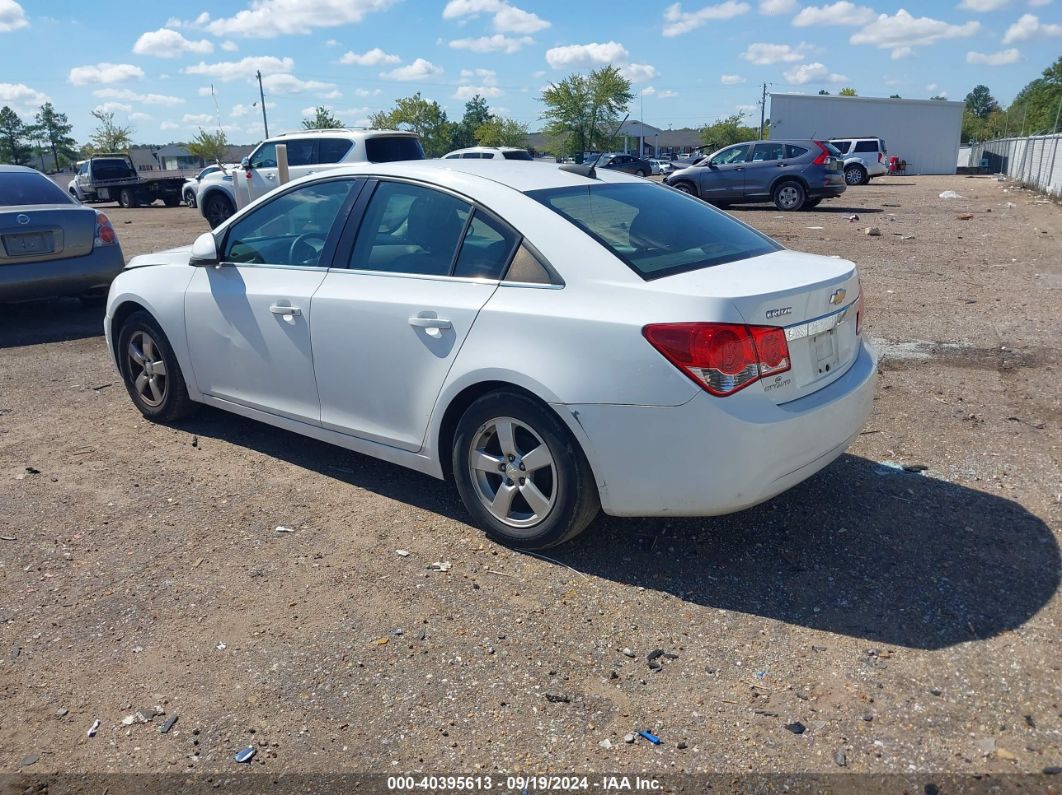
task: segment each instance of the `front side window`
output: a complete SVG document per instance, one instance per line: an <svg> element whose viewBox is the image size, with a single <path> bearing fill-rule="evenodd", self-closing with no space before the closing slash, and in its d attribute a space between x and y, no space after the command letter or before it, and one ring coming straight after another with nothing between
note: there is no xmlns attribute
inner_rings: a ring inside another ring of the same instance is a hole
<svg viewBox="0 0 1062 795"><path fill-rule="evenodd" d="M339 138L321 138L318 142L318 162L322 164L331 164L338 163L344 159L353 146L353 142L347 139Z"/></svg>
<svg viewBox="0 0 1062 795"><path fill-rule="evenodd" d="M314 150L316 143L314 139L294 139L283 142L286 144L288 162L289 166L300 166L311 165L316 162Z"/></svg>
<svg viewBox="0 0 1062 795"><path fill-rule="evenodd" d="M338 215L356 182L346 179L309 184L283 194L254 210L233 224L226 236L222 260L235 263L264 264L307 267L321 265L320 257Z"/></svg>
<svg viewBox="0 0 1062 795"><path fill-rule="evenodd" d="M251 168L270 168L277 167L276 152L276 147L275 143L265 143L258 148L250 158L250 164Z"/></svg>
<svg viewBox="0 0 1062 795"><path fill-rule="evenodd" d="M776 161L785 159L785 148L784 144L776 143L758 143L753 147L752 162Z"/></svg>
<svg viewBox="0 0 1062 795"><path fill-rule="evenodd" d="M710 162L711 165L726 165L730 164L743 163L747 161L748 145L744 144L732 147L723 150L713 157Z"/></svg>
<svg viewBox="0 0 1062 795"><path fill-rule="evenodd" d="M480 210L476 210L468 227L453 272L453 276L471 278L500 279L519 237L514 230Z"/></svg>
<svg viewBox="0 0 1062 795"><path fill-rule="evenodd" d="M769 238L705 203L677 191L654 184L597 184L592 186L537 190L526 193L586 232L643 278L647 280L749 258L778 251L782 247Z"/></svg>
<svg viewBox="0 0 1062 795"><path fill-rule="evenodd" d="M380 182L367 207L359 229L349 265L352 269L441 276L448 275L471 209L469 204L449 194L416 185L393 182Z"/></svg>

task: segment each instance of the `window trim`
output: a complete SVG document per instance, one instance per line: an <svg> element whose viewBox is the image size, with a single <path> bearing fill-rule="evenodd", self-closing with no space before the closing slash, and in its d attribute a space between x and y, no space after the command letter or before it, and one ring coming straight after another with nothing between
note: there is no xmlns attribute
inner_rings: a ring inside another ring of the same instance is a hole
<svg viewBox="0 0 1062 795"><path fill-rule="evenodd" d="M299 271L328 270L332 267L343 230L354 206L364 192L367 181L362 175L338 175L308 183L300 183L282 191L271 197L269 201L255 207L255 212L300 189L326 183L344 181L352 183L353 189L340 207L321 252L319 264L315 266L308 266L274 263L249 263L237 262L219 257L218 266L291 269ZM226 252L229 236L240 219L226 226L222 234L214 233L216 250L220 252Z"/></svg>

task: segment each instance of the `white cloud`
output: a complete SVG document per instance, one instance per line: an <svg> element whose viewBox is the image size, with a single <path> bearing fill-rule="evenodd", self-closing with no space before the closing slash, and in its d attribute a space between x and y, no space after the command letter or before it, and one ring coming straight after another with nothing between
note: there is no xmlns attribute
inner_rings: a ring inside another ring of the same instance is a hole
<svg viewBox="0 0 1062 795"><path fill-rule="evenodd" d="M194 41L187 39L178 31L166 28L161 28L155 31L143 33L134 44L132 52L139 55L149 55L162 58L175 58L187 53L206 54L212 53L214 49L213 43L205 39Z"/></svg>
<svg viewBox="0 0 1062 795"><path fill-rule="evenodd" d="M94 83L102 83L107 84L119 82L133 78L140 78L144 76L143 70L136 66L128 64L114 64L105 62L94 65L88 65L71 68L67 79L74 85L84 85Z"/></svg>
<svg viewBox="0 0 1062 795"><path fill-rule="evenodd" d="M787 14L796 11L799 7L797 0L760 0L759 7L759 13L762 15L773 16Z"/></svg>
<svg viewBox="0 0 1062 795"><path fill-rule="evenodd" d="M203 113L205 114L184 114L181 121L186 124L196 126L209 125L214 121L214 117L209 114Z"/></svg>
<svg viewBox="0 0 1062 795"><path fill-rule="evenodd" d="M140 102L153 105L172 106L182 104L186 101L181 97L153 93L143 94L127 89L104 88L93 91L93 95L101 99L118 100L129 102Z"/></svg>
<svg viewBox="0 0 1062 795"><path fill-rule="evenodd" d="M655 87L649 86L642 89L640 93L643 96L652 96L657 93Z"/></svg>
<svg viewBox="0 0 1062 795"><path fill-rule="evenodd" d="M357 96L363 97L379 95L382 91L378 88L370 91L370 90L362 88L354 89L354 94Z"/></svg>
<svg viewBox="0 0 1062 795"><path fill-rule="evenodd" d="M926 17L915 18L902 8L893 17L883 13L873 22L851 36L849 40L852 45L868 44L883 49L893 49L893 58L903 57L910 52L911 48L930 45L943 40L973 36L980 28L980 22L972 21L961 25L957 25Z"/></svg>
<svg viewBox="0 0 1062 795"><path fill-rule="evenodd" d="M988 12L1000 9L1008 4L1011 0L963 0L959 3L958 8L969 11L980 12Z"/></svg>
<svg viewBox="0 0 1062 795"><path fill-rule="evenodd" d="M1003 45L1035 38L1062 36L1062 25L1057 24L1041 23L1036 15L1025 14L1008 28L1002 40Z"/></svg>
<svg viewBox="0 0 1062 795"><path fill-rule="evenodd" d="M241 103L233 106L229 115L233 118L239 118L251 112L251 107Z"/></svg>
<svg viewBox="0 0 1062 795"><path fill-rule="evenodd" d="M117 102L103 102L94 109L96 112L109 113L120 112L128 114L132 112L132 107L128 104Z"/></svg>
<svg viewBox="0 0 1062 795"><path fill-rule="evenodd" d="M820 83L824 82L839 83L847 81L847 76L835 73L831 73L827 67L821 63L816 63L803 64L789 69L784 72L787 82L793 85L802 85L811 82Z"/></svg>
<svg viewBox="0 0 1062 795"><path fill-rule="evenodd" d="M220 48L225 51L229 52L233 52L238 51L239 47L236 43L230 40L226 40L221 43Z"/></svg>
<svg viewBox="0 0 1062 795"><path fill-rule="evenodd" d="M656 95L660 98L663 99L671 98L679 96L679 92L668 89L661 91Z"/></svg>
<svg viewBox="0 0 1062 795"><path fill-rule="evenodd" d="M171 121L164 121L159 125L161 130L172 130L180 128L180 125Z"/></svg>
<svg viewBox="0 0 1062 795"><path fill-rule="evenodd" d="M966 52L966 63L973 64L995 66L1011 64L1017 62L1020 57L1019 49L1011 48L993 53L983 53L972 51Z"/></svg>
<svg viewBox="0 0 1062 795"><path fill-rule="evenodd" d="M581 45L569 45L552 48L545 53L546 62L552 67L558 69L610 64L615 62L624 63L629 59L629 53L623 45L614 41L603 43L592 43Z"/></svg>
<svg viewBox="0 0 1062 795"><path fill-rule="evenodd" d="M150 121L155 118L149 114L141 112L131 112L129 116L130 121L137 122L141 122Z"/></svg>
<svg viewBox="0 0 1062 795"><path fill-rule="evenodd" d="M683 12L681 3L677 2L666 8L664 14L665 24L663 28L663 36L668 37L682 35L700 27L710 20L727 20L746 13L751 9L748 3L731 0L726 0L720 4L706 6L696 11Z"/></svg>
<svg viewBox="0 0 1062 795"><path fill-rule="evenodd" d="M26 18L24 10L21 5L13 0L0 0L0 32L7 32L29 26L29 22Z"/></svg>
<svg viewBox="0 0 1062 795"><path fill-rule="evenodd" d="M741 57L754 64L761 65L770 65L785 62L790 63L802 60L808 47L803 43L795 47L785 44L751 43Z"/></svg>
<svg viewBox="0 0 1062 795"><path fill-rule="evenodd" d="M875 19L876 15L872 8L864 6L858 6L847 0L840 0L832 4L821 6L808 6L802 9L792 20L793 25L799 27L830 25L845 25L860 26L868 24Z"/></svg>
<svg viewBox="0 0 1062 795"><path fill-rule="evenodd" d="M747 82L746 78L740 75L732 74L722 74L720 80L723 85L739 85Z"/></svg>
<svg viewBox="0 0 1062 795"><path fill-rule="evenodd" d="M386 9L393 4L393 0L251 0L249 9L241 10L231 17L211 20L205 11L196 21L196 25L217 36L228 36L248 38L272 38L280 35L305 34L316 28L342 26L361 22L366 15Z"/></svg>
<svg viewBox="0 0 1062 795"><path fill-rule="evenodd" d="M491 14L494 31L502 33L530 34L550 27L552 23L503 0L450 0L445 7L442 15L444 19L454 19L482 14Z"/></svg>
<svg viewBox="0 0 1062 795"><path fill-rule="evenodd" d="M462 69L459 76L462 83L470 82L474 79L478 79L486 85L497 85L497 74L495 70L483 68L477 68L475 69Z"/></svg>
<svg viewBox="0 0 1062 795"><path fill-rule="evenodd" d="M50 97L46 94L31 88L23 83L10 83L0 82L0 106L9 105L15 110L26 113L35 112L40 105L50 101Z"/></svg>
<svg viewBox="0 0 1062 795"><path fill-rule="evenodd" d="M378 66L382 64L395 64L400 62L401 58L396 55L387 53L379 48L374 48L364 53L360 54L350 51L344 54L340 59L340 63L364 66Z"/></svg>
<svg viewBox="0 0 1062 795"><path fill-rule="evenodd" d="M196 65L185 67L182 71L187 74L205 75L226 82L242 78L246 79L253 78L258 70L264 75L290 72L294 67L294 61L290 57L280 58L272 56L248 56L239 61L221 62L210 64L202 62Z"/></svg>
<svg viewBox="0 0 1062 795"><path fill-rule="evenodd" d="M481 86L463 85L458 87L453 96L454 99L466 101L477 95L487 98L493 98L501 96L505 93L496 86L486 85Z"/></svg>
<svg viewBox="0 0 1062 795"><path fill-rule="evenodd" d="M499 33L494 35L475 38L458 39L449 42L449 47L457 49L465 49L475 52L483 53L490 52L502 52L506 54L512 54L518 51L523 47L534 43L534 39L529 36L523 36L518 38L506 36Z"/></svg>
<svg viewBox="0 0 1062 795"><path fill-rule="evenodd" d="M431 76L437 75L442 73L443 69L427 60L422 58L417 58L412 63L380 74L381 78L405 81L416 80Z"/></svg>
<svg viewBox="0 0 1062 795"><path fill-rule="evenodd" d="M639 83L651 80L658 76L658 72L653 65L632 63L620 67L620 72L623 77L634 83Z"/></svg>
<svg viewBox="0 0 1062 795"><path fill-rule="evenodd" d="M1050 4L1052 0L1029 0L1029 5L1034 7L1038 7L1045 6Z"/></svg>
<svg viewBox="0 0 1062 795"><path fill-rule="evenodd" d="M321 96L332 96L332 91L336 88L334 83L311 80L302 80L289 73L278 73L262 77L263 88L270 93L280 95L301 93L307 91L325 92Z"/></svg>

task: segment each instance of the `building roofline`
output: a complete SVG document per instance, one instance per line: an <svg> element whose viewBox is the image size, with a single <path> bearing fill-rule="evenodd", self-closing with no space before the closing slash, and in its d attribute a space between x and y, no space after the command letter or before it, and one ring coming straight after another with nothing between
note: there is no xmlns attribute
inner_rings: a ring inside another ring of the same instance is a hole
<svg viewBox="0 0 1062 795"><path fill-rule="evenodd" d="M807 94L801 94L785 92L768 92L772 99L777 96L782 97L813 100L846 101L850 102L908 104L923 106L927 105L940 106L964 106L964 102L949 100L916 99L877 97L871 97Z"/></svg>

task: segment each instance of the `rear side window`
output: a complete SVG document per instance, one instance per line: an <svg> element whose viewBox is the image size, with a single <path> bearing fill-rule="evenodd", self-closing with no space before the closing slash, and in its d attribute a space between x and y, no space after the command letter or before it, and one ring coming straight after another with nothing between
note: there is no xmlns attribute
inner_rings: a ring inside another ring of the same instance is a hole
<svg viewBox="0 0 1062 795"><path fill-rule="evenodd" d="M807 153L809 149L788 143L786 146L786 158L795 158L800 157ZM837 154L840 153L835 150L833 151Z"/></svg>
<svg viewBox="0 0 1062 795"><path fill-rule="evenodd" d="M838 149L841 154L846 154L852 142L848 140L831 140L830 143Z"/></svg>
<svg viewBox="0 0 1062 795"><path fill-rule="evenodd" d="M353 146L353 142L340 138L323 138L318 140L318 162L324 164L338 163L345 157Z"/></svg>
<svg viewBox="0 0 1062 795"><path fill-rule="evenodd" d="M515 231L482 211L477 210L468 226L456 264L452 275L457 277L499 279L507 264L519 237Z"/></svg>
<svg viewBox="0 0 1062 795"><path fill-rule="evenodd" d="M856 142L855 151L860 153L873 152L875 153L879 151L878 143L875 139L871 141L860 141Z"/></svg>
<svg viewBox="0 0 1062 795"><path fill-rule="evenodd" d="M379 136L366 139L365 146L367 160L374 163L424 159L424 152L419 138L408 136Z"/></svg>
<svg viewBox="0 0 1062 795"><path fill-rule="evenodd" d="M785 159L785 145L778 143L757 143L753 149L752 162L775 161Z"/></svg>
<svg viewBox="0 0 1062 795"><path fill-rule="evenodd" d="M507 151L503 152L504 159L511 160L518 160L529 161L533 159L528 152L520 150L521 151Z"/></svg>
<svg viewBox="0 0 1062 795"><path fill-rule="evenodd" d="M0 206L42 205L49 204L75 204L70 196L51 180L36 172L0 172Z"/></svg>
<svg viewBox="0 0 1062 795"><path fill-rule="evenodd" d="M527 194L586 232L643 278L647 280L767 254L782 249L774 241L703 202L674 190L653 184L597 184L590 186L531 191Z"/></svg>
<svg viewBox="0 0 1062 795"><path fill-rule="evenodd" d="M316 143L315 139L295 139L282 142L286 144L288 162L289 166L298 166L311 165L316 162L314 151Z"/></svg>

